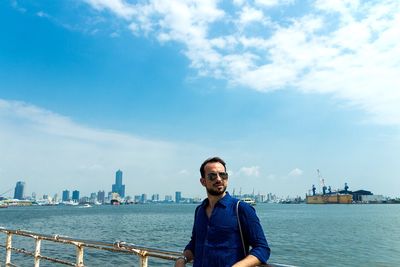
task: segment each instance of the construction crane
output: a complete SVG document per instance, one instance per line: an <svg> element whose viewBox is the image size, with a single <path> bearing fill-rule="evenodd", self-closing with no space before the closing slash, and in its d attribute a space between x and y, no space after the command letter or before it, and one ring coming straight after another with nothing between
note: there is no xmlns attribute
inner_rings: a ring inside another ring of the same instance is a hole
<svg viewBox="0 0 400 267"><path fill-rule="evenodd" d="M319 178L323 193L324 196L326 193L327 188L325 184L324 177L323 179L320 173L320 171L321 170L317 169L318 177Z"/></svg>

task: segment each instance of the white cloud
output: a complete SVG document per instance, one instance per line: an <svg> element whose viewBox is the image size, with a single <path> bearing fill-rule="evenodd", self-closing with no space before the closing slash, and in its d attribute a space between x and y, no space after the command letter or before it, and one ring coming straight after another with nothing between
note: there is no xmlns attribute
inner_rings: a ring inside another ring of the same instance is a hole
<svg viewBox="0 0 400 267"><path fill-rule="evenodd" d="M357 10L360 6L360 1L358 0L330 0L332 1L317 0L316 2L315 0L315 5L318 9L323 10L327 12L337 12L341 14L341 19L345 18L346 19L351 19L352 15L353 12Z"/></svg>
<svg viewBox="0 0 400 267"><path fill-rule="evenodd" d="M303 174L303 170L299 169L300 168L297 168L293 169L293 170L289 172L289 176L296 177L301 176Z"/></svg>
<svg viewBox="0 0 400 267"><path fill-rule="evenodd" d="M188 155L192 155L193 151L201 151L194 146L186 144L178 144L155 140L141 138L131 134L101 129L95 129L76 123L69 118L35 106L21 102L0 100L0 167L3 188L12 188L17 180L22 180L26 182L29 192L42 192L43 189L52 192L59 192L66 188L82 190L86 194L99 190L109 190L114 180L114 174L117 169L124 170L124 182L127 186L129 195L135 192L145 192L152 193L157 190L161 194L174 191L182 185L189 189L192 184L190 180L175 176L183 164L192 168ZM154 180L158 180L157 189L154 189Z"/></svg>
<svg viewBox="0 0 400 267"><path fill-rule="evenodd" d="M241 175L257 177L260 175L260 167L258 166L253 166L249 167L244 167L240 168L239 173L239 175Z"/></svg>
<svg viewBox="0 0 400 267"><path fill-rule="evenodd" d="M117 32L114 32L110 34L110 37L113 38L117 38L121 35Z"/></svg>
<svg viewBox="0 0 400 267"><path fill-rule="evenodd" d="M51 17L46 13L42 11L40 11L36 13L38 15L36 16L47 18Z"/></svg>
<svg viewBox="0 0 400 267"><path fill-rule="evenodd" d="M245 0L233 0L233 3L238 6L244 5L246 2Z"/></svg>
<svg viewBox="0 0 400 267"><path fill-rule="evenodd" d="M400 82L400 20L400 2L396 0L369 2L351 0L339 1L313 1L307 11L296 17L265 17L260 7L270 7L291 8L294 1L258 0L252 3L238 0L234 1L232 9L223 10L218 1L181 1L177 0L165 1L161 0L145 1L132 5L124 1L85 0L97 10L108 10L128 21L128 25L134 34L155 38L161 42L177 42L184 45L184 53L191 62L191 67L197 70L199 74L226 80L233 85L238 85L263 92L293 88L305 93L327 93L344 101L354 107L364 110L371 120L377 123L400 125L400 91L397 86ZM254 25L247 30L243 30L244 25ZM213 31L217 26L222 24L223 28Z"/></svg>
<svg viewBox="0 0 400 267"><path fill-rule="evenodd" d="M24 13L26 13L27 9L24 8L19 6L18 2L16 1L18 0L12 0L11 2L11 6L19 12Z"/></svg>
<svg viewBox="0 0 400 267"><path fill-rule="evenodd" d="M86 2L96 9L101 10L108 9L117 14L117 15L126 19L130 19L134 14L135 16L135 11L134 7L123 0L83 0Z"/></svg>
<svg viewBox="0 0 400 267"><path fill-rule="evenodd" d="M244 6L240 14L240 23L241 25L245 25L249 24L253 22L263 22L266 20L262 11L258 9L246 6Z"/></svg>
<svg viewBox="0 0 400 267"><path fill-rule="evenodd" d="M295 1L293 0L254 0L255 4L258 5L268 7L272 7L280 5L284 5L291 4Z"/></svg>

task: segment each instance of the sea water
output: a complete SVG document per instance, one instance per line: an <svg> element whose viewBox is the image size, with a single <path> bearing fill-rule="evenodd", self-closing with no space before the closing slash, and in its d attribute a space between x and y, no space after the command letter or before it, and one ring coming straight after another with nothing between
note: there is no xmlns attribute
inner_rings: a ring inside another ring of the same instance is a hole
<svg viewBox="0 0 400 267"><path fill-rule="evenodd" d="M393 204L347 205L266 204L258 204L255 208L260 219L272 251L270 262L303 266L400 266L400 205ZM21 229L46 234L58 234L76 238L110 242L119 241L166 250L181 251L190 238L195 208L194 204L140 204L121 206L94 206L90 208L81 208L77 206L48 206L10 207L6 209L0 209L0 226L12 229ZM138 266L139 261L136 256L85 249L85 266ZM74 261L75 251L73 246L62 247L53 243L42 243L42 254L55 257L61 257ZM23 266L33 266L33 258L20 256L14 252L12 257L13 263ZM27 250L33 250L33 240L28 239L30 245L14 236L13 242L23 244ZM150 266L174 266L172 261L149 261ZM0 251L0 265L4 265L5 251L3 247ZM41 260L41 266L57 266L54 264ZM5 235L0 233L0 242L5 245Z"/></svg>

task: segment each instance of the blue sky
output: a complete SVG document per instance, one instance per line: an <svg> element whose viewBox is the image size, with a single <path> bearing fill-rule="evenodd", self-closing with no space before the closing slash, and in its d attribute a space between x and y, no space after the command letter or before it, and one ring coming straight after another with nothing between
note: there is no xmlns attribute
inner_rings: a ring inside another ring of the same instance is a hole
<svg viewBox="0 0 400 267"><path fill-rule="evenodd" d="M78 189L84 194L111 189L116 169L122 169L128 194L172 194L178 189L185 196L205 196L199 181L198 167L206 157L218 155L226 159L231 176L229 190L246 192L275 193L280 196L304 196L313 184L319 185L316 169L320 170L327 184L337 189L347 182L352 190L365 189L377 194L399 196L400 120L400 38L400 3L396 1L296 1L292 0L216 1L125 1L121 0L27 1L10 0L0 2L0 193L14 187L17 180L24 180L27 185L27 193L52 194L67 189Z"/></svg>

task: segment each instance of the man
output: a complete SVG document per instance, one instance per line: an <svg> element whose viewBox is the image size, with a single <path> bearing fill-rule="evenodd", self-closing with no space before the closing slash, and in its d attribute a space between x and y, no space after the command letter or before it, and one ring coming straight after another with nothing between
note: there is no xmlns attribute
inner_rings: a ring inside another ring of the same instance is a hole
<svg viewBox="0 0 400 267"><path fill-rule="evenodd" d="M195 217L191 240L185 248L182 257L178 258L174 265L177 267L183 267L188 262L193 260L193 267L245 267L255 266L266 263L270 254L270 250L261 225L253 207L246 203L242 202L239 203L239 214L236 214L237 199L231 197L226 190L228 183L228 175L225 162L220 157L213 157L204 161L200 168L201 177L200 182L206 188L207 194L207 198L196 208ZM239 216L244 242L244 248L241 236L237 216ZM247 253L250 245L251 250Z"/></svg>

